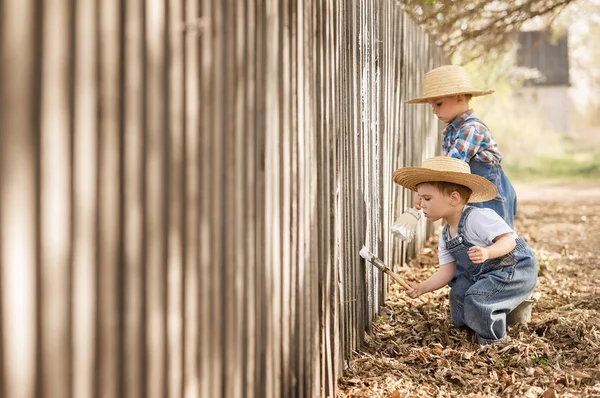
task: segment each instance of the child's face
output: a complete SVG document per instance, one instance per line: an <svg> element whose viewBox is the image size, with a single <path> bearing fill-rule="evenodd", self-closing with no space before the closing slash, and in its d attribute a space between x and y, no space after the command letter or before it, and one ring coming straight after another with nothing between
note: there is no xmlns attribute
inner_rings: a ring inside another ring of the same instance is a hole
<svg viewBox="0 0 600 398"><path fill-rule="evenodd" d="M418 193L421 198L421 207L424 215L432 221L436 221L449 215L454 209L457 201L449 195L443 193L436 187L427 183L418 184Z"/></svg>
<svg viewBox="0 0 600 398"><path fill-rule="evenodd" d="M441 97L429 100L429 102L433 109L433 113L441 120L446 123L449 123L461 114L468 110L468 103L466 100L464 95L455 95L451 96Z"/></svg>

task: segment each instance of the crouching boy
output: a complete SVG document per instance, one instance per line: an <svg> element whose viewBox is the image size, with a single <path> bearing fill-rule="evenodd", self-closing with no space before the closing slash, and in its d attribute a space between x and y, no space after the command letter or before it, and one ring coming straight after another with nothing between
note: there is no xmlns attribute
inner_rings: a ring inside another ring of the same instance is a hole
<svg viewBox="0 0 600 398"><path fill-rule="evenodd" d="M440 156L425 160L422 167L406 167L395 171L393 177L395 182L418 193L421 198L421 206L424 216L433 221L444 219L446 223L439 237L439 269L424 282L410 284L412 288L406 292L412 299L450 284L450 305L451 321L458 327L470 328L476 334L478 343L482 345L503 341L506 336L506 315L530 296L537 283L537 262L530 248L493 209L468 206L467 202L481 202L496 198L497 188L487 179L471 173L469 165L463 161L452 157Z"/></svg>

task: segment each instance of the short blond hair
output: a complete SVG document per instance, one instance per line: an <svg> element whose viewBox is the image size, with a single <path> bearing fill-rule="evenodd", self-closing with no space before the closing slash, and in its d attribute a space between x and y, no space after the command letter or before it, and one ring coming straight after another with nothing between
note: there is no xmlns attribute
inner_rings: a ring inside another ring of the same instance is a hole
<svg viewBox="0 0 600 398"><path fill-rule="evenodd" d="M429 184L433 186L444 195L449 196L454 192L456 192L460 195L462 204L467 204L472 194L472 190L466 186L449 182L439 181L434 181L430 182L425 182L421 184Z"/></svg>

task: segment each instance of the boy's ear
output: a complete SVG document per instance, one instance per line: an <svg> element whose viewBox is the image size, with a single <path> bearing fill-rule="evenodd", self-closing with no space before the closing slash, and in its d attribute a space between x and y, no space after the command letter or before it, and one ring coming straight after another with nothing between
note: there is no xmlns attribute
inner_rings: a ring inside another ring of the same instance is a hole
<svg viewBox="0 0 600 398"><path fill-rule="evenodd" d="M457 97L457 101L458 103L465 102L466 100L466 98L464 94L458 94Z"/></svg>
<svg viewBox="0 0 600 398"><path fill-rule="evenodd" d="M462 203L462 198L459 192L457 191L453 191L450 196L451 200L453 205L457 205Z"/></svg>

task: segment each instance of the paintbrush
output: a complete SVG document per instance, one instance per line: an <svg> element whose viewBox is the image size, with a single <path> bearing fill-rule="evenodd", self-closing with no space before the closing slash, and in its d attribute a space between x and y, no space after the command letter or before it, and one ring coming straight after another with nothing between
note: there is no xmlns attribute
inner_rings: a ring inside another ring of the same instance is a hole
<svg viewBox="0 0 600 398"><path fill-rule="evenodd" d="M414 208L409 208L399 217L391 228L391 232L406 242L410 242L414 238L416 227L421 216L418 210Z"/></svg>
<svg viewBox="0 0 600 398"><path fill-rule="evenodd" d="M391 277L395 280L407 290L411 289L411 286L405 281L397 274L392 271L384 264L382 260L377 257L366 248L366 246L363 246L359 253L361 257L378 268L385 273Z"/></svg>

